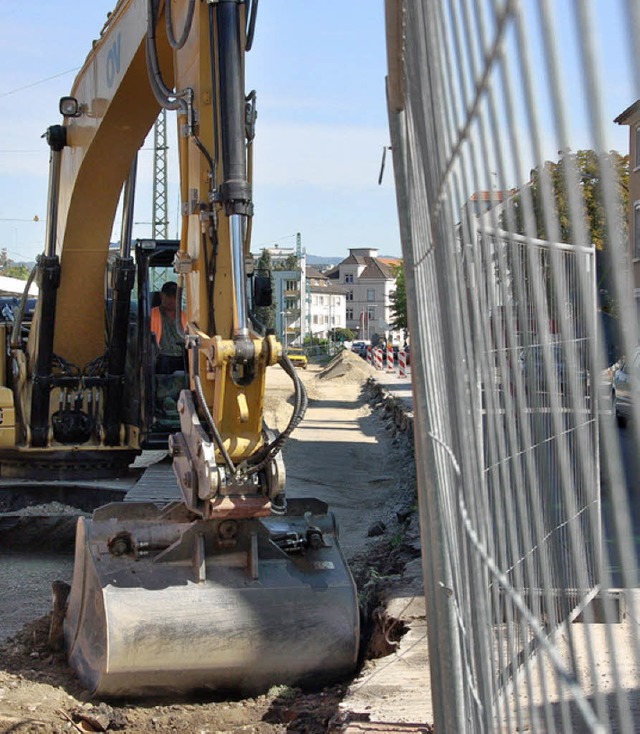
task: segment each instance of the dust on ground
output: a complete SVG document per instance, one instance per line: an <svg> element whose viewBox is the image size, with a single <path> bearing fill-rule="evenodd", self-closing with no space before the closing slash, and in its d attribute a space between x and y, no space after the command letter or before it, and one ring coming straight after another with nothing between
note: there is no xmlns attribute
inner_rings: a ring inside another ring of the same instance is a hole
<svg viewBox="0 0 640 734"><path fill-rule="evenodd" d="M290 496L315 496L327 501L339 520L341 544L355 577L365 618L373 619L385 580L400 577L407 561L417 556L417 530L415 526L412 453L402 436L394 435L367 399L366 384L374 372L361 358L347 351L327 366L312 365L300 374L311 398L306 418L293 433L283 452L287 471L287 491ZM350 680L314 692L276 686L266 694L250 699L228 700L202 699L102 702L91 700L67 667L64 655L52 653L47 644L49 617L32 620L25 618L24 629L0 647L0 733L123 731L132 732L257 733L293 732L310 734L343 731L344 716L339 706L347 693ZM265 406L265 420L276 432L285 429L292 411L292 385L285 372L278 367L269 370ZM393 651L396 642L387 634L373 635L364 656L377 657Z"/></svg>

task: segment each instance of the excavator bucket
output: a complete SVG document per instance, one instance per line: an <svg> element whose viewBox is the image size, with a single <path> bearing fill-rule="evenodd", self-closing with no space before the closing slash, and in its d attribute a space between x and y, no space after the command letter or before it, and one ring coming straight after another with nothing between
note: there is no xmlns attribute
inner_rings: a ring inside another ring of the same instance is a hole
<svg viewBox="0 0 640 734"><path fill-rule="evenodd" d="M151 503L116 503L96 510L91 520L78 521L74 575L65 622L65 639L70 663L83 683L97 697L149 696L210 690L254 694L277 684L318 684L334 681L353 672L357 660L359 636L359 613L355 585L337 542L336 524L325 503L315 499L289 500L286 515L247 520L191 520L178 502L161 510Z"/></svg>

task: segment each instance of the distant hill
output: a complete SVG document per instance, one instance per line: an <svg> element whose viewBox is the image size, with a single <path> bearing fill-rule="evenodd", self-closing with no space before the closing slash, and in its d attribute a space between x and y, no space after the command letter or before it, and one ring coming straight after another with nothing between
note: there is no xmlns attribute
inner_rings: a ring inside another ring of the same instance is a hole
<svg viewBox="0 0 640 734"><path fill-rule="evenodd" d="M346 257L325 257L307 254L306 256L307 264L312 265L319 266L332 265L336 265L342 261Z"/></svg>

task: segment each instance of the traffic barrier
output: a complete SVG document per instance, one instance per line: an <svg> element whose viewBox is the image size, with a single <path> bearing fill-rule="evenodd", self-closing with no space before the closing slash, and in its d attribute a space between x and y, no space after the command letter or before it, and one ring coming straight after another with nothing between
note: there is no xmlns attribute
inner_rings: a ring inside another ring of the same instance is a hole
<svg viewBox="0 0 640 734"><path fill-rule="evenodd" d="M387 345L387 360L386 358L387 365L386 372L391 373L395 372L394 357L394 351L392 345Z"/></svg>
<svg viewBox="0 0 640 734"><path fill-rule="evenodd" d="M402 378L407 376L406 353L403 349L398 352L398 377Z"/></svg>
<svg viewBox="0 0 640 734"><path fill-rule="evenodd" d="M373 363L372 353L372 349L371 345L367 345L366 349L367 359L366 357L367 361L371 366Z"/></svg>
<svg viewBox="0 0 640 734"><path fill-rule="evenodd" d="M382 370L383 368L382 349L378 348L373 349L373 358L374 360L373 365L376 370Z"/></svg>

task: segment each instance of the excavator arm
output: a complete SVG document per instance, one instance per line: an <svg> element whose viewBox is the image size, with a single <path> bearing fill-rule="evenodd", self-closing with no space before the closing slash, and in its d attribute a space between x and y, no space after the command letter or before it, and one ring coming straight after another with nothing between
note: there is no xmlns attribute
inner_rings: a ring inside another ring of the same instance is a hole
<svg viewBox="0 0 640 734"><path fill-rule="evenodd" d="M41 461L54 463L67 446L91 456L96 465L130 461L130 450L137 450L137 426L122 427L120 418L129 298L134 276L130 253L131 207L126 205L119 257L114 268L111 340L105 345L104 280L113 222L123 186L132 199L136 154L162 107L177 112L183 229L174 263L180 291L186 293L187 325L185 338L190 358L190 390L180 402L181 430L171 441L178 480L189 507L208 517L221 505L237 514L270 513L270 502L283 492L284 478L273 463L283 439L270 447L262 421L266 368L284 359L276 337L258 335L249 315L246 262L250 255L249 231L253 208L250 175L256 96L244 92L244 54L253 32L257 2L184 0L165 4L159 0L121 0L110 16L68 95L60 102L65 124L51 127L46 135L51 148L50 196L46 249L37 266L41 295L27 352L13 350L17 368L16 398L22 417L20 453L25 461L31 448ZM300 381L285 360L298 394L291 431L303 415L304 400ZM75 411L61 417L55 407L72 403ZM104 405L97 418L86 415L97 403Z"/></svg>

